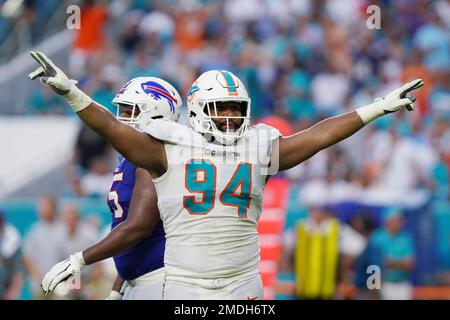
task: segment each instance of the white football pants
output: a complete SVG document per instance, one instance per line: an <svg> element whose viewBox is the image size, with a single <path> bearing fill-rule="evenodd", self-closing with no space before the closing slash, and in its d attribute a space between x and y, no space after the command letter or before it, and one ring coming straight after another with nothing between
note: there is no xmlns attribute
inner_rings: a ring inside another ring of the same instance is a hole
<svg viewBox="0 0 450 320"><path fill-rule="evenodd" d="M238 276L211 280L180 277L167 277L163 289L163 299L166 300L258 300L263 299L263 288L260 273L247 276Z"/></svg>
<svg viewBox="0 0 450 320"><path fill-rule="evenodd" d="M133 280L127 281L128 285L125 291L122 300L162 300L164 277L165 277L164 268L159 269L155 270Z"/></svg>

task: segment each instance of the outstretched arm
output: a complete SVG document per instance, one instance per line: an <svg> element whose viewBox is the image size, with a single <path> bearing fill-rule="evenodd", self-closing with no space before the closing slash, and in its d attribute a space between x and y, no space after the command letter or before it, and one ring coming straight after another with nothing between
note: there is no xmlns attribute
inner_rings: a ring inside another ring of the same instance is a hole
<svg viewBox="0 0 450 320"><path fill-rule="evenodd" d="M51 269L44 277L42 281L42 287L45 293L51 293L58 284L73 275L78 274L87 264L91 264L113 256L128 249L137 244L152 233L160 218L157 202L156 191L149 173L145 170L141 168L136 168L136 178L127 219L121 223L115 228L103 239L94 245L81 252L78 252L72 255L67 259L55 265Z"/></svg>
<svg viewBox="0 0 450 320"><path fill-rule="evenodd" d="M279 164L280 170L286 170L295 166L306 160L321 150L326 148L352 135L370 122L383 115L397 111L404 107L409 110L413 110L414 97L406 97L406 93L423 86L423 80L417 79L392 92L384 98L378 98L372 104L359 108L355 111L338 116L326 119L309 128L294 135L287 137L280 138L279 145Z"/></svg>
<svg viewBox="0 0 450 320"><path fill-rule="evenodd" d="M280 151L279 156L280 166L280 170L285 170L293 167L306 160L321 150L326 148L352 135L363 127L364 124L359 115L354 111L343 115L326 119L303 131L291 136L280 138Z"/></svg>
<svg viewBox="0 0 450 320"><path fill-rule="evenodd" d="M117 151L130 161L141 167L149 170L156 177L164 173L167 166L166 161L165 150L162 142L144 133L139 132L133 128L119 121L106 109L92 100L89 96L76 87L77 81L69 79L46 55L40 52L31 52L31 56L37 61L40 67L28 75L30 79L40 78L42 82L47 84L57 93L63 97L82 120L97 133L110 142Z"/></svg>

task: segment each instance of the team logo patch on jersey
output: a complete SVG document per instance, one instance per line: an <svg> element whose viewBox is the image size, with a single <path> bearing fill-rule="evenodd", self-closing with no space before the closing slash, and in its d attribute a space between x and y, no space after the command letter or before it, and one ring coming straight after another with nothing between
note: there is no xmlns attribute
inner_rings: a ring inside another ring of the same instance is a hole
<svg viewBox="0 0 450 320"><path fill-rule="evenodd" d="M232 156L236 158L240 156L240 152L235 151L231 150L224 151L218 150L202 149L204 150L204 154L208 156L221 156L223 157Z"/></svg>
<svg viewBox="0 0 450 320"><path fill-rule="evenodd" d="M167 100L170 106L170 112L175 113L174 101L176 103L179 103L178 102L175 97L173 97L171 93L161 85L157 83L152 81L147 81L149 82L142 83L141 86L144 92L148 94L151 94L156 100L165 99Z"/></svg>

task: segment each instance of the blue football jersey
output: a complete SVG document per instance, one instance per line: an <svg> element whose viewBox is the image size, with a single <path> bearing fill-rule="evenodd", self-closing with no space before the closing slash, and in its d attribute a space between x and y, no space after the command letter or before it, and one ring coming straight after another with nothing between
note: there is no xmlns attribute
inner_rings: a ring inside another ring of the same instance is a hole
<svg viewBox="0 0 450 320"><path fill-rule="evenodd" d="M164 266L165 234L161 219L156 226L152 234L135 246L113 257L118 274L125 280L131 280L141 276ZM108 200L108 205L112 214L112 229L127 219L128 211L130 204L134 187L136 166L122 157L118 157L120 162L114 173L113 181L110 190Z"/></svg>

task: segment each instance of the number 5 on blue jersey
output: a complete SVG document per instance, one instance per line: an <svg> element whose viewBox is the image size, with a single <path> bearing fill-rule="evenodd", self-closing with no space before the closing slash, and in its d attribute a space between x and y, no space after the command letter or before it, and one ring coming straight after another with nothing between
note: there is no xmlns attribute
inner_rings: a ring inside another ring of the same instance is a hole
<svg viewBox="0 0 450 320"><path fill-rule="evenodd" d="M192 159L186 163L185 180L185 185L187 190L192 193L200 193L202 197L202 201L196 201L195 195L183 196L183 205L191 215L206 215L215 207L217 169L211 161L205 160ZM240 163L234 173L227 185L220 195L220 200L223 205L236 207L238 210L238 216L242 218L247 218L247 211L250 205L252 182L252 165L248 163Z"/></svg>

